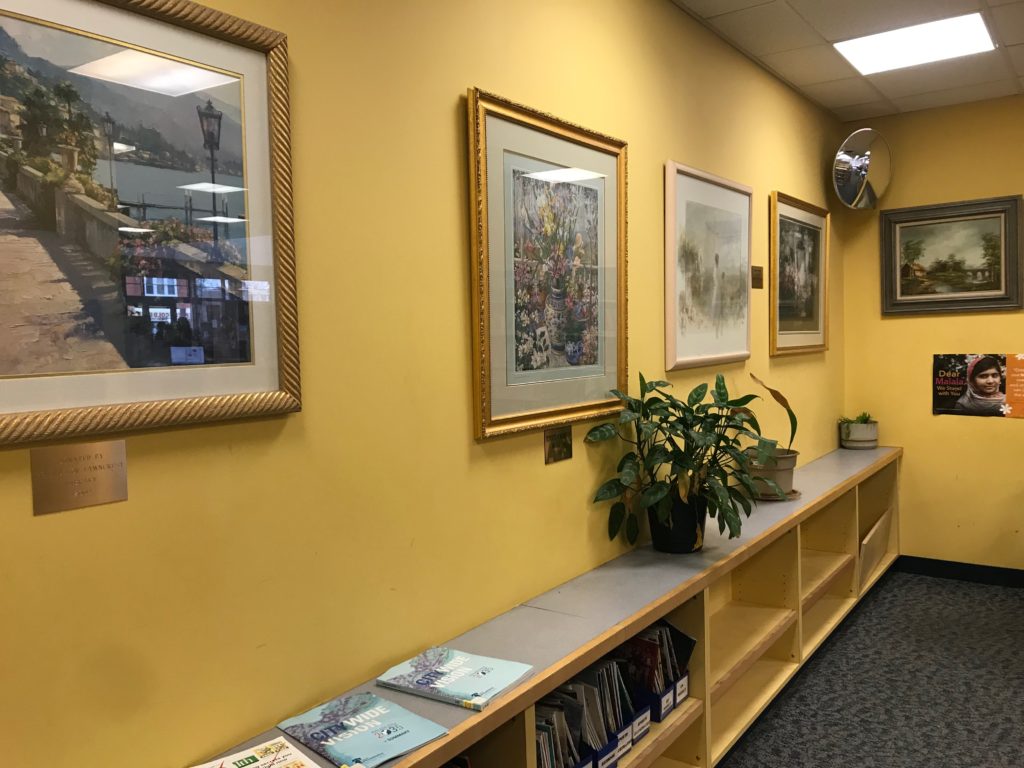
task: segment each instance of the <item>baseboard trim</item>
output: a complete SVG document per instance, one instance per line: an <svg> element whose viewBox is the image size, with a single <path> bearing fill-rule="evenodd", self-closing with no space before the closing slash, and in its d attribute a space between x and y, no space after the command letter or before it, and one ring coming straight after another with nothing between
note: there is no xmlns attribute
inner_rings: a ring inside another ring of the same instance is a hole
<svg viewBox="0 0 1024 768"><path fill-rule="evenodd" d="M902 555L895 561L892 570L930 576L992 585L1024 588L1024 570L1000 567L980 565Z"/></svg>

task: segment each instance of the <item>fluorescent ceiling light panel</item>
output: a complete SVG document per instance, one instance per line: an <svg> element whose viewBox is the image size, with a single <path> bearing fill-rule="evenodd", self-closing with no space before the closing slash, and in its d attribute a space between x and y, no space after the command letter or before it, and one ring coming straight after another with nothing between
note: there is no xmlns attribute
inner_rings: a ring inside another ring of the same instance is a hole
<svg viewBox="0 0 1024 768"><path fill-rule="evenodd" d="M121 232L130 233L150 233L156 231L149 228L143 228L126 226L122 226L117 229Z"/></svg>
<svg viewBox="0 0 1024 768"><path fill-rule="evenodd" d="M863 75L867 75L994 50L994 45L980 13L966 15L922 24L836 43L834 47Z"/></svg>
<svg viewBox="0 0 1024 768"><path fill-rule="evenodd" d="M173 97L210 89L222 85L237 82L238 78L135 50L126 50L73 68L70 72L92 78L116 83Z"/></svg>
<svg viewBox="0 0 1024 768"><path fill-rule="evenodd" d="M179 186L176 188L191 191L220 194L243 191L247 188L238 187L212 183L208 182L203 182Z"/></svg>
<svg viewBox="0 0 1024 768"><path fill-rule="evenodd" d="M133 151L137 148L133 145L131 145L120 142L115 141L111 143L114 154L124 153Z"/></svg>
<svg viewBox="0 0 1024 768"><path fill-rule="evenodd" d="M559 182L571 182L589 180L599 178L604 178L604 174L597 173L579 168L564 168L526 174L526 177L554 183Z"/></svg>
<svg viewBox="0 0 1024 768"><path fill-rule="evenodd" d="M224 216L213 216L194 219L197 221L220 223L238 223L245 222L247 219Z"/></svg>

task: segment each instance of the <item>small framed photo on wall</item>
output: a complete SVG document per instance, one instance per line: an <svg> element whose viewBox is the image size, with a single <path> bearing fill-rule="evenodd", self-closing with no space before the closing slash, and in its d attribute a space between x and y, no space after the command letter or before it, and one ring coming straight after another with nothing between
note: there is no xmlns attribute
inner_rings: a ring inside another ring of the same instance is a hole
<svg viewBox="0 0 1024 768"><path fill-rule="evenodd" d="M749 318L751 250L750 231L752 188L671 161L666 164L666 215L665 254L666 370L673 370L713 365L747 359L750 355L750 322Z"/></svg>
<svg viewBox="0 0 1024 768"><path fill-rule="evenodd" d="M774 190L770 198L770 306L769 341L770 355L777 356L825 351L828 347L828 262L830 231L830 216L829 211Z"/></svg>

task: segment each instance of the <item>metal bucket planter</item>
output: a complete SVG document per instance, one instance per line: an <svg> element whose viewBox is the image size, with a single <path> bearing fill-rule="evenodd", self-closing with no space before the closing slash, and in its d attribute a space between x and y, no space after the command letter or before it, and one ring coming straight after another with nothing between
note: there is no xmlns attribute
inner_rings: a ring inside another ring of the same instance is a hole
<svg viewBox="0 0 1024 768"><path fill-rule="evenodd" d="M878 447L878 423L873 421L868 423L844 422L839 424L841 447L848 449L872 449Z"/></svg>
<svg viewBox="0 0 1024 768"><path fill-rule="evenodd" d="M750 459L749 468L758 500L779 500L779 495L766 483L762 481L766 479L774 481L788 498L794 496L793 483L793 476L799 451L777 448L766 460L763 464L757 462L757 448L749 448L745 450Z"/></svg>

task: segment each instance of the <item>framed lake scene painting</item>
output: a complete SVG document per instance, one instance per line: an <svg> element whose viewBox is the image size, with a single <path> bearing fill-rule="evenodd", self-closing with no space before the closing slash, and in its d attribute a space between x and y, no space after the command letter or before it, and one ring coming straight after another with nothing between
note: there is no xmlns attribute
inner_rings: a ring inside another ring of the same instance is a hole
<svg viewBox="0 0 1024 768"><path fill-rule="evenodd" d="M626 274L625 223L626 145L620 141L476 89L469 90L470 180L474 194L471 212L473 255L472 261L475 435L481 439L605 416L620 409L620 401L608 393L626 387Z"/></svg>
<svg viewBox="0 0 1024 768"><path fill-rule="evenodd" d="M884 314L900 314L1021 309L1020 228L1021 196L1012 196L927 206L881 211L882 309Z"/></svg>
<svg viewBox="0 0 1024 768"><path fill-rule="evenodd" d="M66 0L3 0L0 16L0 442L4 444L294 411L300 407L288 127L286 42L283 34L216 12L185 2Z"/></svg>
<svg viewBox="0 0 1024 768"><path fill-rule="evenodd" d="M751 253L750 228L752 191L749 187L671 161L666 164L665 281L665 314L666 370L674 370L718 364L746 359L750 356L749 304Z"/></svg>
<svg viewBox="0 0 1024 768"><path fill-rule="evenodd" d="M828 345L828 260L830 233L830 215L828 211L779 192L772 192L770 199L770 298L769 349L772 356L825 351Z"/></svg>

